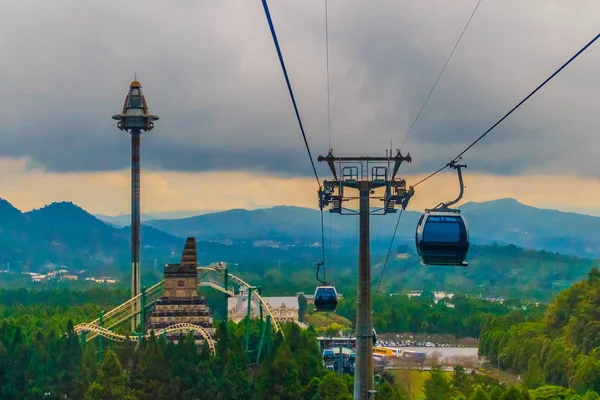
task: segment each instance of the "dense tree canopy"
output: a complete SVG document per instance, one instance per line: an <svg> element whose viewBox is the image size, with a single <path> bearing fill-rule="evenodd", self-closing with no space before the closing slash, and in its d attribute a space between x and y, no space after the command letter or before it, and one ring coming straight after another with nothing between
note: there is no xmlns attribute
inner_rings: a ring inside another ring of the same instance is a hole
<svg viewBox="0 0 600 400"><path fill-rule="evenodd" d="M542 315L545 306L537 305L517 300L509 301L502 303L487 301L461 295L455 295L453 299L443 299L437 302L426 296L409 297L405 295L386 296L377 294L373 299L373 323L379 333L394 332L428 333L433 334L450 334L460 337L479 337L483 325L496 317L514 314L516 319ZM340 300L336 313L350 320L355 322L356 308L355 297L351 295Z"/></svg>
<svg viewBox="0 0 600 400"><path fill-rule="evenodd" d="M219 324L216 333L216 356L211 356L205 346L199 348L190 337L180 337L178 343L167 342L163 337L152 337L137 344L131 342L115 343L104 340L104 351L100 354L97 339L82 345L70 321L88 321L97 317L100 311L109 309L127 297L126 291L98 288L76 291L58 289L37 291L23 290L0 290L0 399L72 398L91 399L190 399L203 398L226 399L351 399L353 389L353 377L325 371L313 328L303 330L293 323L284 325L286 341L279 335L270 335L257 361L261 330L259 321L252 321L250 328L249 354L243 350L247 322ZM592 270L585 281L579 282L557 296L547 308L519 301L506 301L502 304L457 295L451 301L443 300L436 302L427 297L379 296L374 297L374 319L379 332L452 333L458 336L480 336L479 353L522 376L523 387L506 386L483 374L472 375L457 365L453 373L439 371L426 372L421 392L425 399L476 400L538 399L597 400L600 378L599 314L600 304L600 271ZM403 380L384 373L383 379L377 386L377 399L409 400L414 394ZM341 303L338 311L350 325L354 319L354 300L348 295ZM308 305L306 320L319 320Z"/></svg>
<svg viewBox="0 0 600 400"><path fill-rule="evenodd" d="M548 307L545 316L528 320L519 319L512 316L498 317L491 319L484 325L479 344L479 353L494 361L498 360L501 366L512 369L515 373L524 374L526 385L533 389L546 382L556 385L573 388L576 392L583 395L589 389L600 393L600 312L600 271L594 268L589 274L587 279L577 283L557 296Z"/></svg>

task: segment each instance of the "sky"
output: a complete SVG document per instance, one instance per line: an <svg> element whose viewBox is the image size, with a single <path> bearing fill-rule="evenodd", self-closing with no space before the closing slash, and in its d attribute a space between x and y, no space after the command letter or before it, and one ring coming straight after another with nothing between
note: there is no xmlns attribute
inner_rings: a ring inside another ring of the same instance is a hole
<svg viewBox="0 0 600 400"><path fill-rule="evenodd" d="M54 201L72 201L91 212L112 215L129 212L130 141L110 117L119 112L133 76L141 82L151 113L161 116L154 130L142 135L142 207L143 213L266 207L281 204L316 207L316 185L260 0L106 2L7 0L0 3L0 195L21 210L35 209ZM478 0L328 1L331 129L328 122L324 0L270 0L269 5L313 157L326 154L331 146L335 155L385 155L386 149L399 147ZM402 166L401 171L409 185L450 160L600 32L600 3L596 0L483 0L430 100L401 151L410 153L414 162ZM543 89L464 156L467 202L509 197L534 206L600 215L600 145L597 139L600 42L591 47ZM459 189L455 175L442 173L419 187L409 209L425 208L453 198ZM317 165L322 180L331 176L325 165Z"/></svg>

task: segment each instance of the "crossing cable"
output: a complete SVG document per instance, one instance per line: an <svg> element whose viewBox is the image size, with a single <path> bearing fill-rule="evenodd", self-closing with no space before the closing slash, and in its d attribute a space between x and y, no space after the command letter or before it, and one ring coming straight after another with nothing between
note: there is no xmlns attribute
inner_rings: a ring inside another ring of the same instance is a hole
<svg viewBox="0 0 600 400"><path fill-rule="evenodd" d="M321 187L321 183L317 173L313 158L310 149L300 115L286 68L275 30L268 6L267 1L266 0L262 0L263 7L280 63L282 70L298 122L316 180L320 189ZM317 263L317 280L319 267L325 263L325 245L324 232L323 211L321 207L321 225L322 241L321 245L322 249L322 261ZM327 73L328 95L328 115L330 115L329 108L329 72L328 49L328 42L327 21L326 21L327 59ZM326 20L327 20L327 3L326 5ZM329 116L329 132L330 130L330 118ZM325 279L325 268L323 273Z"/></svg>
<svg viewBox="0 0 600 400"><path fill-rule="evenodd" d="M318 176L313 158L311 153L302 122L292 88L279 44L266 0L262 0L262 3L272 36L273 40L278 56L285 79L290 96L295 112L303 138L309 157L315 177L320 188L321 186L320 180Z"/></svg>
<svg viewBox="0 0 600 400"><path fill-rule="evenodd" d="M329 149L331 149L331 122L330 99L330 80L329 57L329 45L328 22L328 0L325 0L325 28L326 50L326 62L327 80L326 78L327 84L327 102L328 124L328 139Z"/></svg>
<svg viewBox="0 0 600 400"><path fill-rule="evenodd" d="M600 34L598 34L565 63L551 75L526 97L515 106L506 114L486 131L461 152L449 163L429 175L412 186L414 187L426 181L446 168L452 163L457 161L469 150L482 139L502 122L529 99L558 74L600 38Z"/></svg>
<svg viewBox="0 0 600 400"><path fill-rule="evenodd" d="M400 146L400 150L402 150L403 146L409 137L412 131L419 119L428 102L434 91L444 72L462 39L474 16L482 0L478 0L462 31L434 83L420 109L403 139ZM402 213L400 212L396 224L396 228L393 234L382 272L380 280L377 287L377 293L379 290L380 284L386 267L395 238L396 232ZM378 236L379 238L379 231Z"/></svg>
<svg viewBox="0 0 600 400"><path fill-rule="evenodd" d="M330 79L329 56L329 45L328 22L328 0L324 0L325 12L325 31L326 53L326 71L327 93L327 105L328 127L328 148L331 149L331 118L330 95ZM324 227L323 214L323 210L321 207L321 221L322 245L323 279L326 283L325 247ZM329 224L329 258L331 258L331 240L332 236L331 217L330 213Z"/></svg>
<svg viewBox="0 0 600 400"><path fill-rule="evenodd" d="M404 209L402 208L401 207L399 214L395 227L387 254L385 260L380 276L377 287L376 291L376 295L379 291L380 287L385 271L393 245L401 217Z"/></svg>
<svg viewBox="0 0 600 400"><path fill-rule="evenodd" d="M422 106L403 139L400 145L400 150L401 150L420 117L436 87L448 65L458 46L477 11L482 0L478 0L472 13L459 36L446 61L432 87L424 101ZM398 225L402 216L402 210L400 210L392 238L390 241L390 246L386 255L385 259L377 287L376 293L379 292L379 288L383 279L383 275L388 262L393 245L396 238L396 233L398 230ZM436 174L442 170L435 172L432 176ZM425 180L430 178L428 176ZM442 169L446 168L445 165Z"/></svg>
<svg viewBox="0 0 600 400"><path fill-rule="evenodd" d="M476 12L482 0L478 0L478 1L466 24L463 29L458 39L440 72L431 89L420 109L403 140L401 143L400 150L402 150L402 148L413 129L422 113L429 100L437 85L449 62L457 48L470 23Z"/></svg>
<svg viewBox="0 0 600 400"><path fill-rule="evenodd" d="M322 253L323 271L323 281L327 283L326 279L325 258L325 247L324 228L323 215L323 211L321 208L320 214L321 220L321 224L322 244ZM329 239L331 240L331 236ZM318 271L317 274L318 276Z"/></svg>

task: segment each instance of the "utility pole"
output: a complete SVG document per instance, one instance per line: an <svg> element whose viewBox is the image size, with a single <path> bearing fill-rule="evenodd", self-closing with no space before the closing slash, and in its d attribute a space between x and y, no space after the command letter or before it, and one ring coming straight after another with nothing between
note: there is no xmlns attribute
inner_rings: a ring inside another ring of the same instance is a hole
<svg viewBox="0 0 600 400"><path fill-rule="evenodd" d="M229 308L228 304L229 296L226 292L224 295L224 315L223 313L224 318L225 330L227 330L228 320L229 322L229 318L228 311L229 313ZM225 291L227 291L229 286L229 282L228 269L227 264L223 262L220 262L218 268L223 268L224 284Z"/></svg>
<svg viewBox="0 0 600 400"><path fill-rule="evenodd" d="M140 294L141 281L140 276L140 186L140 143L142 131L147 132L154 128L154 121L159 120L158 116L149 114L146 100L143 94L141 84L135 79L130 85L128 93L125 100L121 114L113 115L113 119L119 121L117 126L121 131L130 132L131 136L131 254L131 294L132 298ZM139 313L140 309L139 301L134 301L133 308L132 331L135 330L140 321L140 317Z"/></svg>
<svg viewBox="0 0 600 400"><path fill-rule="evenodd" d="M370 215L383 215L396 212L395 206L399 205L404 209L413 193L413 189L406 191L406 180L395 177L402 162L411 162L410 153L404 158L398 149L396 156L391 157L391 148L386 157L334 157L331 149L327 157L319 156L318 162L327 162L333 175L333 180L323 182L323 187L319 191L319 208L331 205L330 212L345 215L359 215L360 229L360 236L358 268L356 338L356 354L354 384L354 400L367 400L374 387L373 371L372 314L371 290L370 249L370 236L369 227ZM344 207L343 203L352 200L360 202L358 211ZM370 202L371 198L380 200L383 205L372 210ZM359 190L359 196L347 196L345 189ZM384 193L376 194L378 189Z"/></svg>
<svg viewBox="0 0 600 400"><path fill-rule="evenodd" d="M251 316L252 308L251 304L252 300L252 291L255 289L251 287L247 287L248 293L248 301L246 326L245 345L245 351L247 355L249 351L250 330L251 328Z"/></svg>
<svg viewBox="0 0 600 400"><path fill-rule="evenodd" d="M99 338L98 349L98 353L99 361L103 361L103 336L98 334ZM103 314L104 316L104 311L103 309L100 313L99 318L99 325L100 327L104 327Z"/></svg>
<svg viewBox="0 0 600 400"><path fill-rule="evenodd" d="M338 375L341 377L343 374L343 368L342 364L343 358L342 344L340 341L339 350L339 354L338 371Z"/></svg>

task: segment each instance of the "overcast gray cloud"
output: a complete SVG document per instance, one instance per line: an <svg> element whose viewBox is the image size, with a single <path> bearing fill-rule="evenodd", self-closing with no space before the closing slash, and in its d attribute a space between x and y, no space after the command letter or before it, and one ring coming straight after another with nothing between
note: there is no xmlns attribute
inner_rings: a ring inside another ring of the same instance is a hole
<svg viewBox="0 0 600 400"><path fill-rule="evenodd" d="M151 111L161 117L153 131L142 136L142 166L178 171L234 170L281 171L285 174L311 174L310 168L261 5L259 0L86 2L61 0L50 2L15 0L0 3L0 130L0 156L29 157L34 165L54 171L113 170L129 166L129 141L109 117L119 111L134 71L142 83ZM396 147L401 142L477 0L448 2L443 0L391 1L330 0L330 39L332 144L337 154L383 154L392 138ZM448 161L520 100L600 30L600 3L594 0L566 1L558 0L484 0L405 148L415 160L405 171L426 173ZM498 174L561 172L594 176L600 146L595 138L600 116L596 109L600 83L597 73L600 51L599 42L465 157L470 169ZM299 1L270 0L271 11L314 156L325 154L328 149L323 0Z"/></svg>

